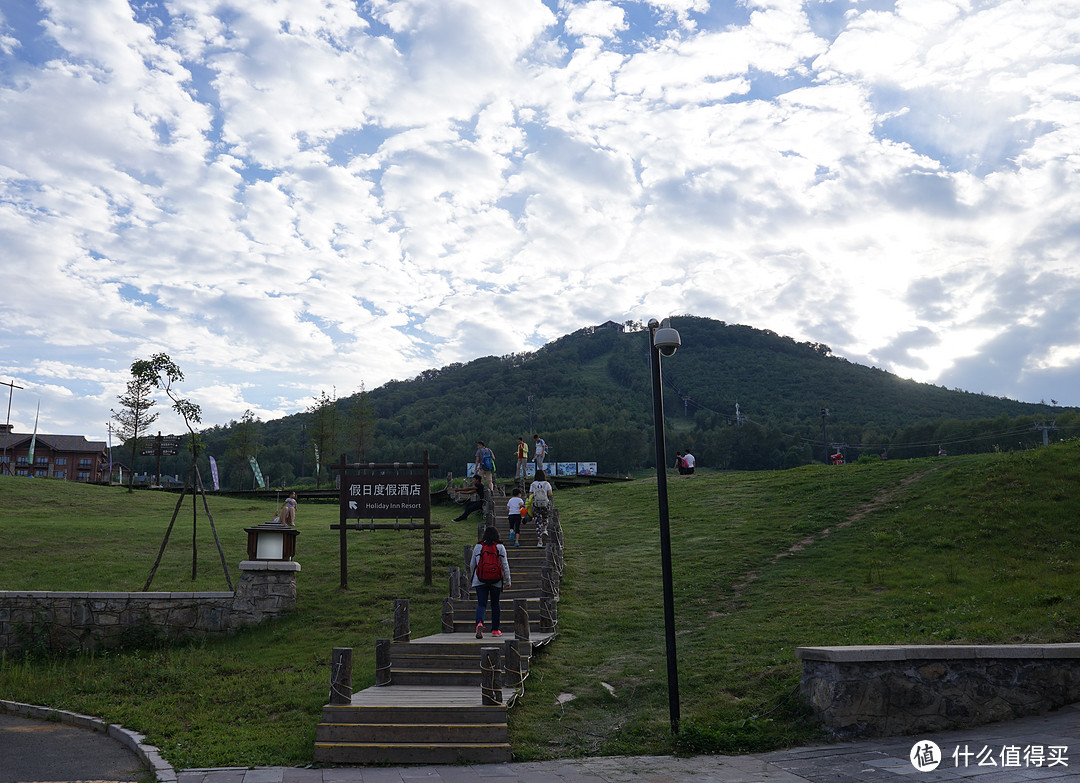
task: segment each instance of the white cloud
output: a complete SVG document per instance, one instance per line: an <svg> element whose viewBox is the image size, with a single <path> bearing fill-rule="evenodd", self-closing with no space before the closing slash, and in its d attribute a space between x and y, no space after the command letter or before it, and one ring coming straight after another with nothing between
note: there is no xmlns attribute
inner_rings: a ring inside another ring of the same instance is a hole
<svg viewBox="0 0 1080 783"><path fill-rule="evenodd" d="M567 13L564 26L567 33L576 36L593 36L601 38L609 38L626 29L627 25L623 9L608 0L589 0L589 1L573 7Z"/></svg>
<svg viewBox="0 0 1080 783"><path fill-rule="evenodd" d="M43 395L43 415L99 435L132 360L163 350L180 363L209 424L236 418L249 408L265 419L304 408L320 389L369 387L452 361L524 350L590 323L691 312L830 344L835 352L920 378L1018 397L1033 390L1068 401L1080 338L1068 320L1077 284L1080 8L1067 0L907 0L888 5L852 3L845 17L808 0L581 2L442 0L279 2L227 7L216 0L174 0L166 18L152 6L49 0L25 23L0 22L0 264L7 295L0 306L0 370L28 386L16 419L25 429L30 395ZM1036 283L1050 280L1057 295L1039 299ZM1007 350L1012 362L986 357Z"/></svg>

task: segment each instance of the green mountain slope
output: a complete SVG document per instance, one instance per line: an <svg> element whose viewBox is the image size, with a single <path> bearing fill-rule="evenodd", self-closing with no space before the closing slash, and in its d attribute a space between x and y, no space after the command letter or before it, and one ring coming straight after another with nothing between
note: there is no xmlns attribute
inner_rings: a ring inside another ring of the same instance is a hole
<svg viewBox="0 0 1080 783"><path fill-rule="evenodd" d="M1054 415L1065 434L1080 422L1075 409L1057 409L913 382L833 356L825 345L798 342L769 332L691 315L671 319L682 336L683 347L664 362L665 400L670 450L692 449L701 465L719 468L752 469L791 467L823 459L839 445L849 460L888 449L894 458L934 455L940 442L951 454L1028 447L1042 440L1033 427L1035 419ZM362 460L393 461L419 460L425 449L442 470L462 474L479 438L494 449L502 475L512 473L515 438L539 431L553 450L554 461L596 461L602 473L620 474L653 464L651 447L652 413L647 331L634 324L629 331L589 327L554 341L531 353L483 358L426 371L411 380L395 380L366 393L374 414L374 432ZM258 454L263 471L275 483L314 473L310 412L259 423ZM208 449L221 462L236 438L236 427L219 427L205 433ZM342 440L323 457L324 464L346 451L352 461L361 457ZM245 459L233 457L229 475L250 478ZM352 398L336 401L343 428ZM744 421L736 427L736 402ZM824 434L820 411L828 408Z"/></svg>

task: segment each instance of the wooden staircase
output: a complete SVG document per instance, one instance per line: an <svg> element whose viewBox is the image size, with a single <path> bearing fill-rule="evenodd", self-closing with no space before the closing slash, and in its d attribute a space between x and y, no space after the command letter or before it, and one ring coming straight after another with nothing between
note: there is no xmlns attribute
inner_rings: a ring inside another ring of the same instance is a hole
<svg viewBox="0 0 1080 783"><path fill-rule="evenodd" d="M402 622L395 610L395 640L376 641L376 686L351 695L347 702L326 704L316 734L314 761L347 765L491 763L511 760L506 714L509 707L522 692L533 650L554 638L557 621L558 582L562 571L562 533L556 510L545 545L539 548L532 522L525 523L518 547L504 540L511 568L511 588L503 591L500 602L502 637L491 637L492 613L488 606L483 639L475 638L475 595L465 578L473 545L463 546L464 566L451 569L449 596L443 601L441 634L410 640L407 615ZM508 539L505 519L498 523L501 537Z"/></svg>

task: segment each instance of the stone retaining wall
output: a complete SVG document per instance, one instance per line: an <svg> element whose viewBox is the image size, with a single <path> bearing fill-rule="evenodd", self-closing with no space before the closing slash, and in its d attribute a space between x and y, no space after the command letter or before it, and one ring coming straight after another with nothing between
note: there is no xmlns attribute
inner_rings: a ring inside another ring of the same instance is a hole
<svg viewBox="0 0 1080 783"><path fill-rule="evenodd" d="M1080 644L805 647L795 650L804 665L800 691L816 716L837 737L895 736L973 726L1045 712L1080 700Z"/></svg>
<svg viewBox="0 0 1080 783"><path fill-rule="evenodd" d="M240 577L235 592L106 592L0 591L0 651L19 653L36 651L85 650L122 646L136 646L181 639L227 635L242 627L278 617L294 609L296 601L296 577L301 565L292 561L245 561L240 564Z"/></svg>

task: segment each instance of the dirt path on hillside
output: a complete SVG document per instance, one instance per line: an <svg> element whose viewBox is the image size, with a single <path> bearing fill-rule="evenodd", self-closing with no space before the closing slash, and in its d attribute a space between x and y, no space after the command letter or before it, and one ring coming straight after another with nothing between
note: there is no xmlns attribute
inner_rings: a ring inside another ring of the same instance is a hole
<svg viewBox="0 0 1080 783"><path fill-rule="evenodd" d="M940 468L935 467L909 475L900 481L895 486L884 488L871 500L858 508L846 519L817 533L807 536L771 558L769 565L775 564L782 559L804 550L830 535L833 531L846 528L889 503L901 492ZM733 593L730 600L734 601L742 597L742 591L758 578L757 572L749 571L732 585Z"/></svg>

